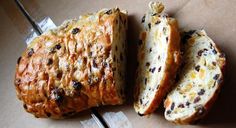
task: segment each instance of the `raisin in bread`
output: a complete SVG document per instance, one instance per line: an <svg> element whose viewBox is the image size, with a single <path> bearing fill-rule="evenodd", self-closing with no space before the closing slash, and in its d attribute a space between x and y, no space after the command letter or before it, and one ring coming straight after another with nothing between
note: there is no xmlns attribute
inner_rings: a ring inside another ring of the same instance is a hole
<svg viewBox="0 0 236 128"><path fill-rule="evenodd" d="M176 86L168 95L166 99L164 104L165 108L165 118L170 121L181 124L186 124L193 123L204 116L208 111L216 99L223 81L223 75L225 64L225 54L220 51L217 47L215 43L208 37L204 30L199 30L197 31L184 32L183 40L183 65L181 66L181 70L178 74L178 79L176 79Z"/></svg>
<svg viewBox="0 0 236 128"><path fill-rule="evenodd" d="M65 22L57 28L47 32L33 40L31 44L27 48L19 59L16 67L15 84L18 98L23 101L25 110L39 117L62 118L95 106L106 105L113 105L122 104L124 100L125 72L126 58L126 41L127 19L127 13L116 8L112 9L104 9L95 13L80 16L78 20L70 20Z"/></svg>
<svg viewBox="0 0 236 128"><path fill-rule="evenodd" d="M178 29L177 21L173 18L170 17L165 14L162 14L164 7L161 3L150 2L149 6L150 10L142 19L143 27L143 31L140 35L140 39L138 51L138 55L137 59L139 64L136 72L137 74L135 91L134 98L134 107L137 113L142 116L143 115L151 114L159 105L167 92L171 86L174 80L176 72L179 66L180 60L180 37Z"/></svg>

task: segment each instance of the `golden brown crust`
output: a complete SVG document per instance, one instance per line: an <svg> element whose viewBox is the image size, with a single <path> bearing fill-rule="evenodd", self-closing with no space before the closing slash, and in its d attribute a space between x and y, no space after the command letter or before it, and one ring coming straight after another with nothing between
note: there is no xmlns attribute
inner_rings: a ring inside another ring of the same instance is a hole
<svg viewBox="0 0 236 128"><path fill-rule="evenodd" d="M108 104L112 105L121 104L123 103L123 96L117 88L116 81L114 77L114 67L112 55L112 46L114 39L126 37L115 37L118 35L114 35L115 31L118 30L123 33L126 33L127 25L127 15L123 13L117 8L109 10L105 9L93 14L81 16L79 20L71 20L64 23L55 30L51 30L33 40L33 41L23 53L18 62L16 67L15 84L18 98L23 101L25 110L33 114L37 117L63 118L91 107Z"/></svg>

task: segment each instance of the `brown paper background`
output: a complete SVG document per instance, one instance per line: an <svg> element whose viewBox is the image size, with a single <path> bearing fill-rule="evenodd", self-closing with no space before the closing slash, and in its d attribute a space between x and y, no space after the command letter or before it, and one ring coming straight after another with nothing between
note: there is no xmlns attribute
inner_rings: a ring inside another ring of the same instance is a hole
<svg viewBox="0 0 236 128"><path fill-rule="evenodd" d="M128 101L126 105L101 107L98 109L100 113L109 112L115 112L122 111L128 118L134 128L152 128L191 127L196 128L200 127L213 128L236 128L236 85L236 79L234 73L236 73L236 16L236 0L162 0L165 5L166 9L165 11L178 20L181 29L205 29L208 34L219 46L227 55L227 66L226 79L219 98L207 116L198 125L175 125L165 120L163 116L163 108L157 109L155 113L148 117L139 117L134 111L131 103L132 89L134 84L133 80L136 55L136 44L138 41L138 36L141 26L140 22L141 18L148 8L149 1L145 0L97 0L38 0L21 0L26 9L36 21L39 21L48 15L57 25L60 25L65 19L78 18L80 15L99 10L102 8L109 8L117 6L128 11L129 15L128 46L129 46L128 63L128 69L127 71L129 80L127 85ZM22 104L16 97L13 81L16 61L26 46L24 42L26 36L29 32L31 26L16 6L13 0L7 1L0 1L0 86L0 127L5 128L42 128L47 127L52 128L56 127L59 128L65 127L67 128L82 127L79 121L91 118L89 111L83 112L72 118L63 120L37 119L23 110Z"/></svg>

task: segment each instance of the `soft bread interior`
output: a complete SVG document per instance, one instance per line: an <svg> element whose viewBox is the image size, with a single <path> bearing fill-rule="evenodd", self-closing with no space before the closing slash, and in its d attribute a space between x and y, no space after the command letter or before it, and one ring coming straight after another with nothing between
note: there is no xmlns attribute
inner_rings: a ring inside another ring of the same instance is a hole
<svg viewBox="0 0 236 128"><path fill-rule="evenodd" d="M206 34L204 30L200 30L194 32L189 35L187 35L188 39L183 45L184 54L183 59L183 65L178 75L178 80L174 89L169 93L167 98L165 102L165 118L172 121L183 120L187 119L196 114L196 116L201 116L205 114L206 105L213 97L220 85L221 79L222 81L223 74L221 70L221 61L225 61L223 57L222 59L220 51L216 47L214 43Z"/></svg>

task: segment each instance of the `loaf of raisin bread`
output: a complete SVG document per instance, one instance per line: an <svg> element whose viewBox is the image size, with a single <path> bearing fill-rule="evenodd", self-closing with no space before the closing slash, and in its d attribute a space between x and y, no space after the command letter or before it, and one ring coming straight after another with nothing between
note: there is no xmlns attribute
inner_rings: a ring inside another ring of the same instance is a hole
<svg viewBox="0 0 236 128"><path fill-rule="evenodd" d="M42 117L61 118L66 117L81 111L95 106L106 105L113 105L122 104L124 100L124 96L126 55L126 45L127 15L126 11L120 11L118 7L113 9L103 9L95 13L80 16L78 20L70 20L65 22L57 28L49 31L36 38L32 42L23 53L19 59L16 67L15 84L18 98L23 102L25 110L33 114L37 117Z"/></svg>
<svg viewBox="0 0 236 128"><path fill-rule="evenodd" d="M186 124L193 123L203 117L209 110L216 99L220 89L223 81L224 75L223 75L226 63L225 54L220 51L217 47L215 43L209 38L204 30L193 31L185 32L183 36L183 62L180 70L176 78L176 86L168 95L166 99L164 104L165 110L165 118L170 121L180 124Z"/></svg>
<svg viewBox="0 0 236 128"><path fill-rule="evenodd" d="M170 17L166 14L162 13L164 7L162 3L150 2L149 5L150 11L145 14L141 21L143 25L143 30L140 35L140 40L138 48L138 54L137 58L138 62L138 67L136 72L137 74L134 98L134 106L135 110L140 116L150 114L158 107L161 102L174 81L175 75L180 63L180 37L178 29L177 21L173 18Z"/></svg>

